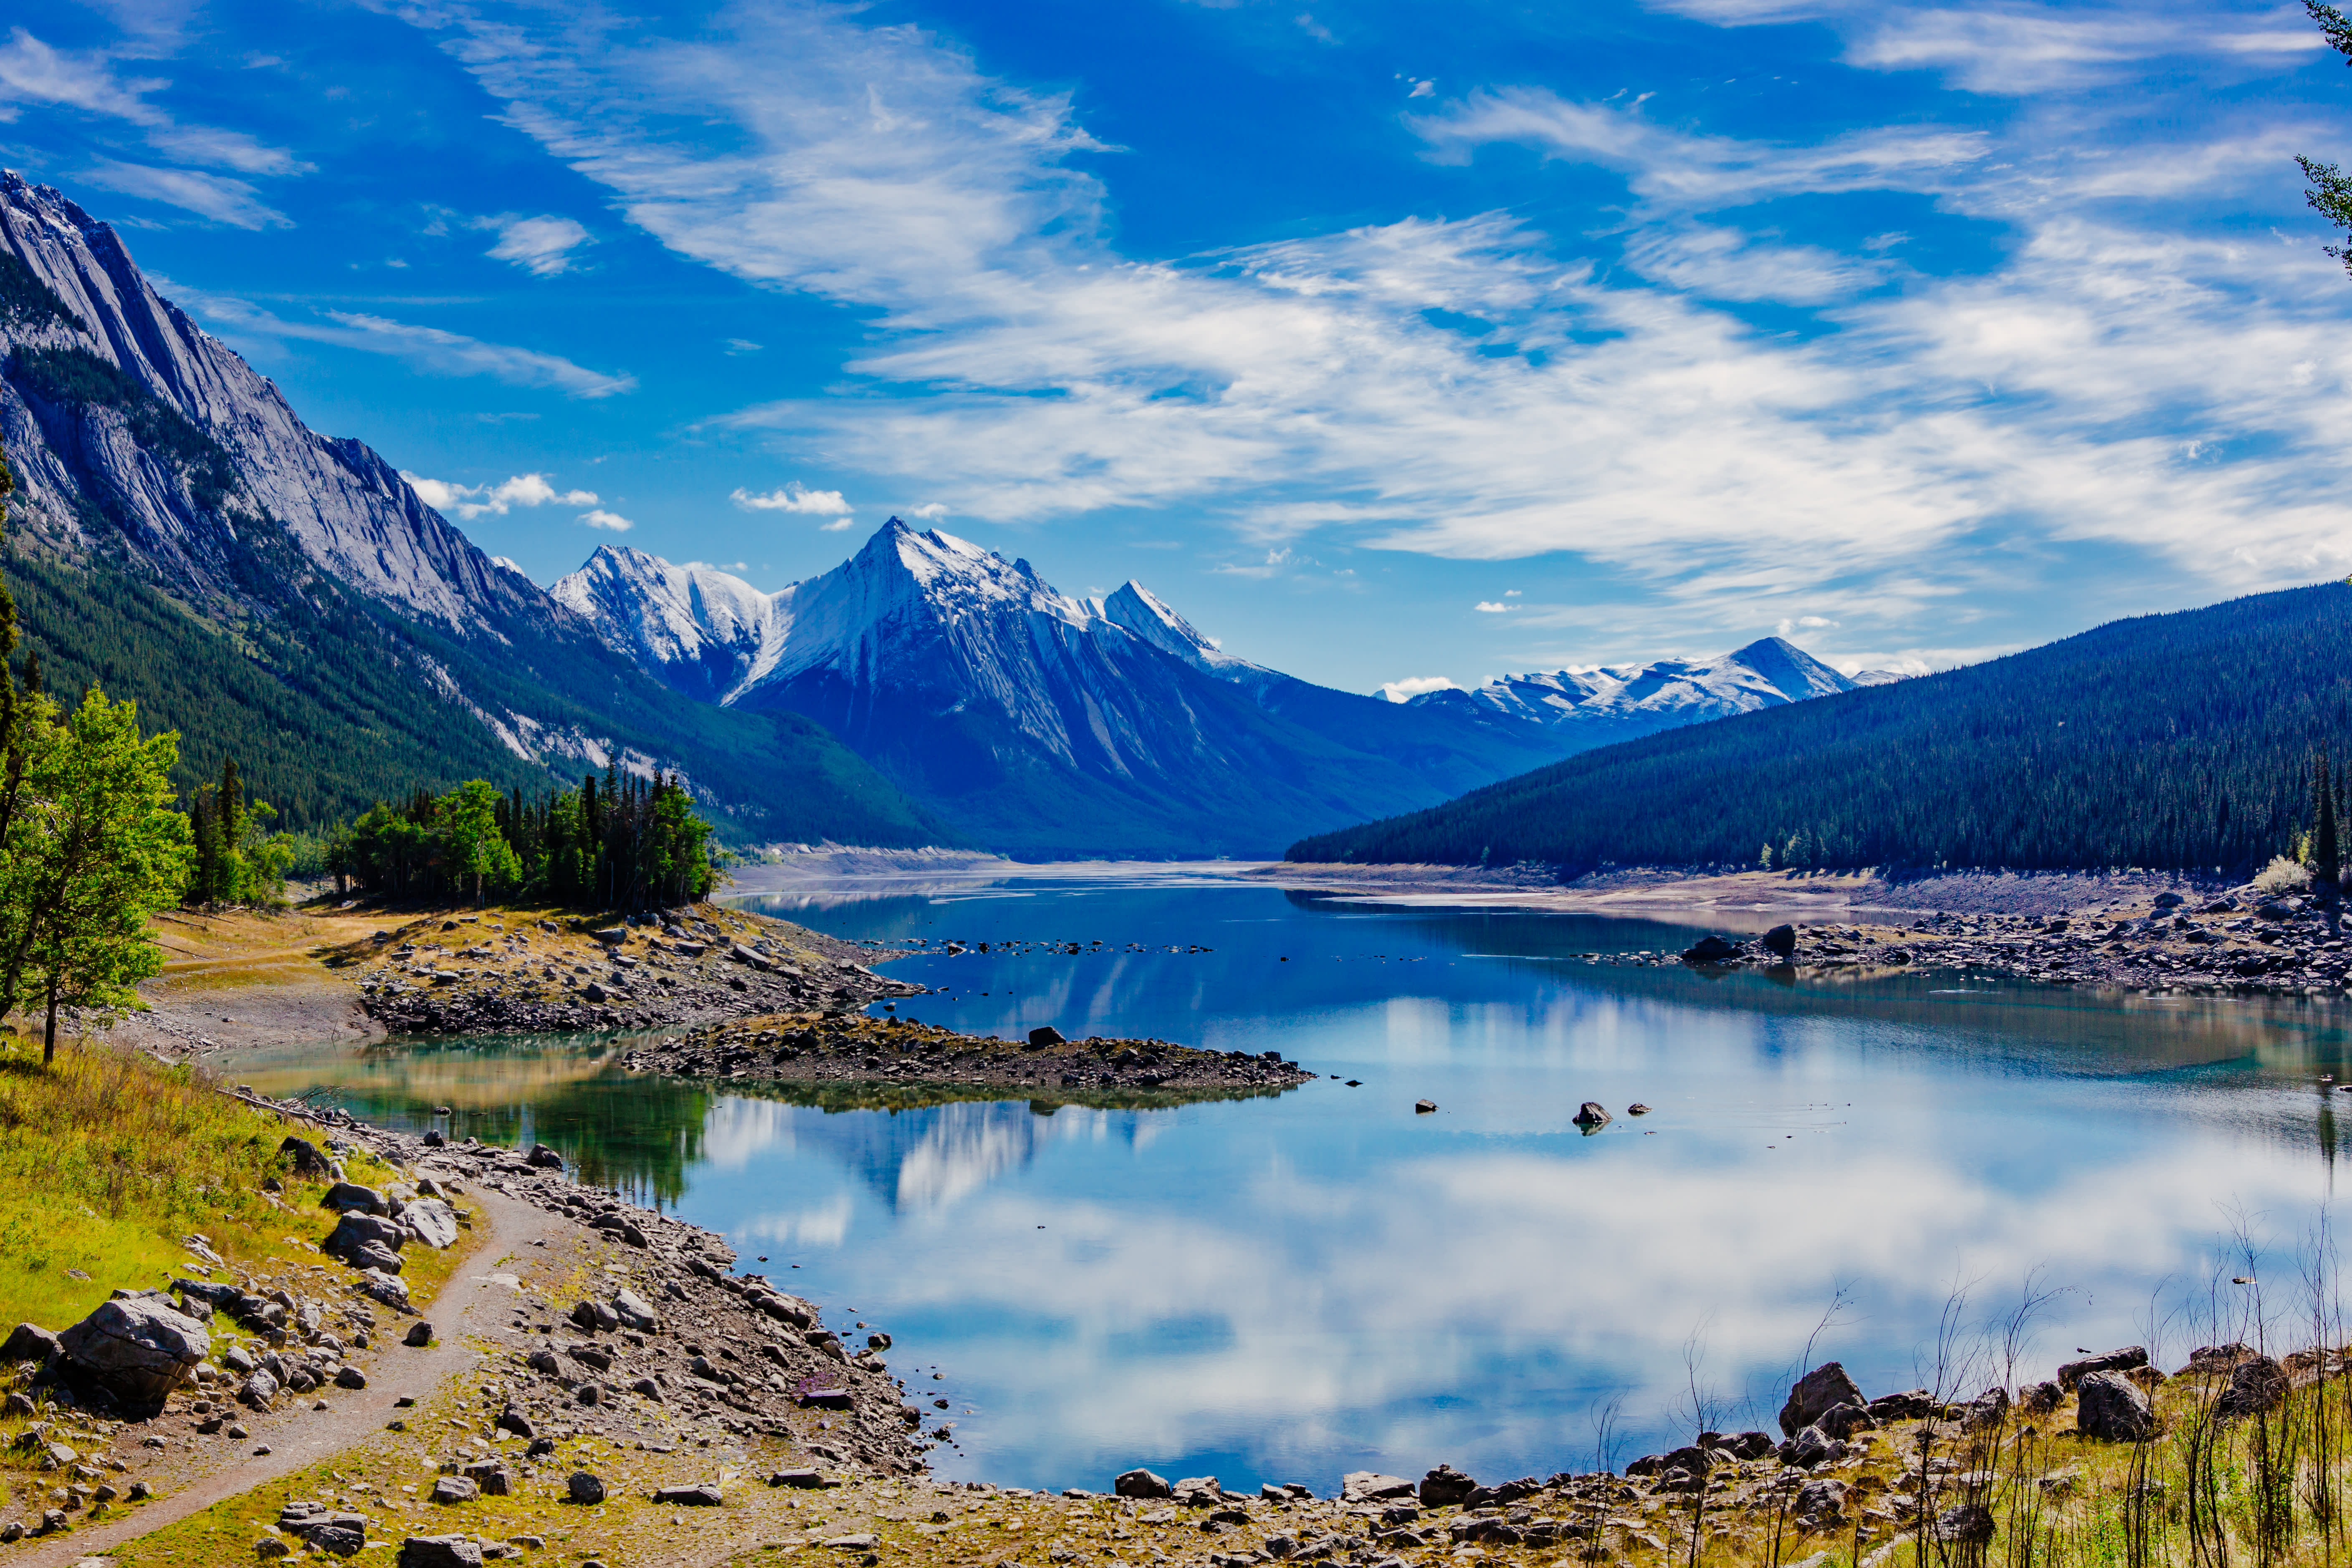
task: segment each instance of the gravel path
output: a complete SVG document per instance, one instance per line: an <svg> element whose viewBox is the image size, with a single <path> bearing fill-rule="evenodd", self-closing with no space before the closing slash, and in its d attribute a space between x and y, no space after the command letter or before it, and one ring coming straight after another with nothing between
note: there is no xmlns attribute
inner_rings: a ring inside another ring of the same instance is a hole
<svg viewBox="0 0 2352 1568"><path fill-rule="evenodd" d="M395 1322L362 1390L341 1394L322 1412L298 1399L271 1415L239 1414L252 1436L233 1445L225 1440L195 1479L145 1503L103 1524L79 1526L68 1534L27 1541L6 1558L11 1568L65 1568L123 1544L355 1446L382 1430L404 1396L422 1404L445 1379L469 1373L484 1359L472 1344L500 1329L516 1295L504 1264L518 1249L575 1229L567 1222L528 1204L486 1191L468 1197L487 1232L475 1255L478 1263L450 1280L425 1312L439 1342L419 1351L397 1342L406 1321ZM124 1455L133 1465L129 1479L142 1478L141 1459L155 1451L136 1448ZM272 1450L263 1458L252 1454L261 1445Z"/></svg>

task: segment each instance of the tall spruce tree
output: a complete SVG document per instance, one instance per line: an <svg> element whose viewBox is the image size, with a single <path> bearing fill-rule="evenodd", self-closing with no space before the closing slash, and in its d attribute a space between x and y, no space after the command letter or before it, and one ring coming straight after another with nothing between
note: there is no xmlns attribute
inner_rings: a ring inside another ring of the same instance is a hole
<svg viewBox="0 0 2352 1568"><path fill-rule="evenodd" d="M2315 894L2332 903L2338 892L2341 863L2335 794L2330 776L2330 760L2326 748L2319 751L2314 766L2315 826L2311 868Z"/></svg>

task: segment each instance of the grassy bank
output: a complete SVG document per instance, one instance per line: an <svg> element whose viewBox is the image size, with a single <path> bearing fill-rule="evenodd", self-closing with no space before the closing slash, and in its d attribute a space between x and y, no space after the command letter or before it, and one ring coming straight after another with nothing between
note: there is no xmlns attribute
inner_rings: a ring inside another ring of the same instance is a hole
<svg viewBox="0 0 2352 1568"><path fill-rule="evenodd" d="M117 1288L154 1288L200 1267L186 1240L196 1235L234 1271L251 1269L293 1250L315 1254L320 1183L299 1181L282 1169L278 1150L289 1129L279 1117L252 1110L224 1094L195 1068L167 1067L132 1052L89 1042L67 1043L45 1070L37 1041L0 1036L0 1322L33 1321L55 1330L79 1320ZM388 1176L362 1153L352 1162L352 1179L371 1182Z"/></svg>

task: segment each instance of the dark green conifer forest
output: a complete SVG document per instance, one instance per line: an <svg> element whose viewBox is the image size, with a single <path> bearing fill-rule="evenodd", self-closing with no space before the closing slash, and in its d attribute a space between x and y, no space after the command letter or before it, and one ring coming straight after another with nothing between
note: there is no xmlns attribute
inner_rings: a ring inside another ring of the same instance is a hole
<svg viewBox="0 0 2352 1568"><path fill-rule="evenodd" d="M1293 860L1469 864L1546 863L1573 872L1613 865L2053 868L2120 867L2244 870L2287 853L2321 826L2315 806L2315 755L2352 756L2352 586L2332 584L2126 621L1981 665L1708 723L1594 751L1420 812L1307 839L1289 850Z"/></svg>

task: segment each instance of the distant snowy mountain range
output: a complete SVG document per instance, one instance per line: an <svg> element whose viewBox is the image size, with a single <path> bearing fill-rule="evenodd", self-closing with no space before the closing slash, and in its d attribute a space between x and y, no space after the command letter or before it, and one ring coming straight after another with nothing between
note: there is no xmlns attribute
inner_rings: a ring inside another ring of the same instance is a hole
<svg viewBox="0 0 2352 1568"><path fill-rule="evenodd" d="M1056 591L1029 566L936 530L919 532L895 518L838 569L770 594L707 565L676 565L637 550L606 546L551 588L555 600L588 619L609 643L682 693L734 708L793 710L820 721L896 783L992 845L1029 853L1261 853L1288 841L1293 824L1411 810L1613 740L1853 689L1856 683L1777 637L1711 661L1505 679L1477 691L1434 691L1401 705L1318 687L1227 653L1138 582L1086 600Z"/></svg>
<svg viewBox="0 0 2352 1568"><path fill-rule="evenodd" d="M1902 679L1896 673L1874 670L1847 677L1776 636L1706 661L1661 660L1646 665L1501 677L1475 690L1443 689L1413 696L1406 705L1486 711L1539 725L1573 739L1567 751L1580 751L1686 725Z"/></svg>

